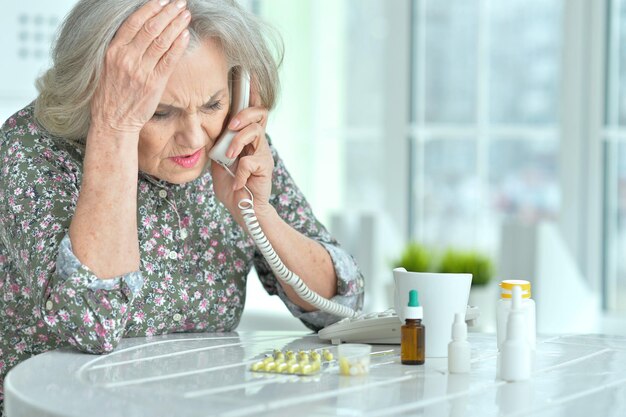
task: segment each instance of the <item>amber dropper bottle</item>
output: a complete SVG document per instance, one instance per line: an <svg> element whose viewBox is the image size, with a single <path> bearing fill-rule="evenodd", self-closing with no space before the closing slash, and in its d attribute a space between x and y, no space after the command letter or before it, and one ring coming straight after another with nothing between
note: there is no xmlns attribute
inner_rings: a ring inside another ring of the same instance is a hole
<svg viewBox="0 0 626 417"><path fill-rule="evenodd" d="M407 307L405 307L405 325L401 326L401 364L416 365L424 364L425 360L425 328L421 323L423 316L423 310L418 301L418 292L412 289L409 293L409 301Z"/></svg>

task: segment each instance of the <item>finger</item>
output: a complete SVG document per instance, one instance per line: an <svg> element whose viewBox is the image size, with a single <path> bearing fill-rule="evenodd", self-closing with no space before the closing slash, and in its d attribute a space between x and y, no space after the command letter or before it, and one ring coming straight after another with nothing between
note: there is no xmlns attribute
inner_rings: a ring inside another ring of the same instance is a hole
<svg viewBox="0 0 626 417"><path fill-rule="evenodd" d="M120 43L121 44L127 44L131 42L142 28L145 22L162 11L163 7L169 3L169 0L153 0L148 2L128 17L123 23L117 31L111 43L112 44Z"/></svg>
<svg viewBox="0 0 626 417"><path fill-rule="evenodd" d="M186 4L185 0L176 0L163 8L160 13L147 20L136 34L131 43L136 49L143 53L176 17L183 12Z"/></svg>
<svg viewBox="0 0 626 417"><path fill-rule="evenodd" d="M261 126L265 127L267 122L268 112L266 108L258 106L259 107L249 107L244 109L234 116L229 123L229 129L233 130L237 130L247 125L254 123L260 124Z"/></svg>
<svg viewBox="0 0 626 417"><path fill-rule="evenodd" d="M184 29L182 33L178 36L168 51L160 59L155 68L155 73L163 75L167 75L171 74L179 60L185 52L189 42L189 29Z"/></svg>
<svg viewBox="0 0 626 417"><path fill-rule="evenodd" d="M229 158L234 158L238 157L246 146L250 145L255 152L258 148L261 140L264 136L264 130L262 126L256 123L254 123L249 125L238 133L233 139L227 150L226 155Z"/></svg>
<svg viewBox="0 0 626 417"><path fill-rule="evenodd" d="M143 62L150 68L154 68L159 61L163 56L172 46L178 37L187 27L190 21L191 16L190 11L186 10L179 14L152 43L146 51L143 58Z"/></svg>
<svg viewBox="0 0 626 417"><path fill-rule="evenodd" d="M238 163L233 184L233 191L239 190L245 186L247 182L248 178L254 175L261 176L263 173L263 164L261 158L256 157L252 156L247 156L240 159Z"/></svg>

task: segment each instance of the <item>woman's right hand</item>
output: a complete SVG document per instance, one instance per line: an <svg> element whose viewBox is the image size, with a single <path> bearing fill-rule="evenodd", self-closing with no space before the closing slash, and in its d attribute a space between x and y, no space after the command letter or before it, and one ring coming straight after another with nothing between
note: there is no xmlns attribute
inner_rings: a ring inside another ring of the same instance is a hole
<svg viewBox="0 0 626 417"><path fill-rule="evenodd" d="M102 280L139 270L141 265L138 235L137 199L138 167L138 142L140 130L154 114L170 76L184 53L189 42L188 26L190 17L183 1L150 0L126 19L108 45L102 71L91 104L91 119L83 165L83 175L75 211L69 230L72 248L77 258Z"/></svg>
<svg viewBox="0 0 626 417"><path fill-rule="evenodd" d="M120 27L111 42L107 50L102 73L91 104L92 123L102 128L125 134L137 134L154 113L170 76L189 43L189 34L187 27L190 21L190 12L185 9L185 0L151 0L131 15Z"/></svg>

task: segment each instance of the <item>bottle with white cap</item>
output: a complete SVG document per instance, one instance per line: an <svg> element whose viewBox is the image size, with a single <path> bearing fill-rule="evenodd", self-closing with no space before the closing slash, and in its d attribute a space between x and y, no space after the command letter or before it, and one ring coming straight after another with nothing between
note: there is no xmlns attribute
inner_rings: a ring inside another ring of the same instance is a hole
<svg viewBox="0 0 626 417"><path fill-rule="evenodd" d="M471 354L470 345L467 339L467 326L462 313L456 313L454 322L452 326L452 340L448 346L448 371L451 373L466 373L470 372L470 364Z"/></svg>
<svg viewBox="0 0 626 417"><path fill-rule="evenodd" d="M535 303L531 296L531 282L523 280L504 280L499 285L501 289L500 298L497 303L497 312L496 316L497 346L499 351L506 335L507 320L512 307L512 291L514 287L520 287L522 296L521 310L524 316L526 323L526 337L531 349L534 351L536 347L536 318Z"/></svg>
<svg viewBox="0 0 626 417"><path fill-rule="evenodd" d="M510 382L529 380L531 373L531 350L527 339L526 322L522 308L522 289L518 286L514 286L512 293L512 307L508 317L506 330L506 337L501 347L500 375L501 379Z"/></svg>

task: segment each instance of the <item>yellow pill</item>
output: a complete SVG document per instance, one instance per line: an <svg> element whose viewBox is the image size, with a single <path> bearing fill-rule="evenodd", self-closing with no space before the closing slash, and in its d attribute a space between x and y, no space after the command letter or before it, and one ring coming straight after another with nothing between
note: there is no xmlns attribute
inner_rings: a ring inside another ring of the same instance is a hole
<svg viewBox="0 0 626 417"><path fill-rule="evenodd" d="M265 364L265 371L268 372L272 372L274 371L276 367L276 363L274 362L270 362Z"/></svg>
<svg viewBox="0 0 626 417"><path fill-rule="evenodd" d="M296 358L294 357L290 358L288 358L285 363L289 365L296 364L297 362Z"/></svg>
<svg viewBox="0 0 626 417"><path fill-rule="evenodd" d="M311 365L308 364L301 368L301 373L307 375L312 373L313 371L313 369Z"/></svg>
<svg viewBox="0 0 626 417"><path fill-rule="evenodd" d="M327 361L331 361L335 358L334 357L331 352L327 349L324 349L323 352L324 359Z"/></svg>
<svg viewBox="0 0 626 417"><path fill-rule="evenodd" d="M257 362L251 365L251 369L252 371L256 371L263 370L264 368L264 363L262 362Z"/></svg>
<svg viewBox="0 0 626 417"><path fill-rule="evenodd" d="M311 359L315 361L321 360L321 356L318 352L314 351L312 351L311 354Z"/></svg>
<svg viewBox="0 0 626 417"><path fill-rule="evenodd" d="M301 369L301 368L299 364L293 364L288 366L288 373L293 374L299 373Z"/></svg>
<svg viewBox="0 0 626 417"><path fill-rule="evenodd" d="M278 353L274 355L275 360L279 360L284 361L285 359L285 355L281 352Z"/></svg>
<svg viewBox="0 0 626 417"><path fill-rule="evenodd" d="M340 374L343 375L349 376L350 374L350 364L348 360L344 358L340 358L339 361Z"/></svg>
<svg viewBox="0 0 626 417"><path fill-rule="evenodd" d="M274 362L274 358L272 356L268 356L263 359L263 363L266 364L272 362Z"/></svg>
<svg viewBox="0 0 626 417"><path fill-rule="evenodd" d="M321 362L319 361L315 361L311 363L311 368L312 366L313 371L319 371L321 368Z"/></svg>
<svg viewBox="0 0 626 417"><path fill-rule="evenodd" d="M276 372L282 373L286 373L288 370L288 365L285 363L279 363L276 368Z"/></svg>

